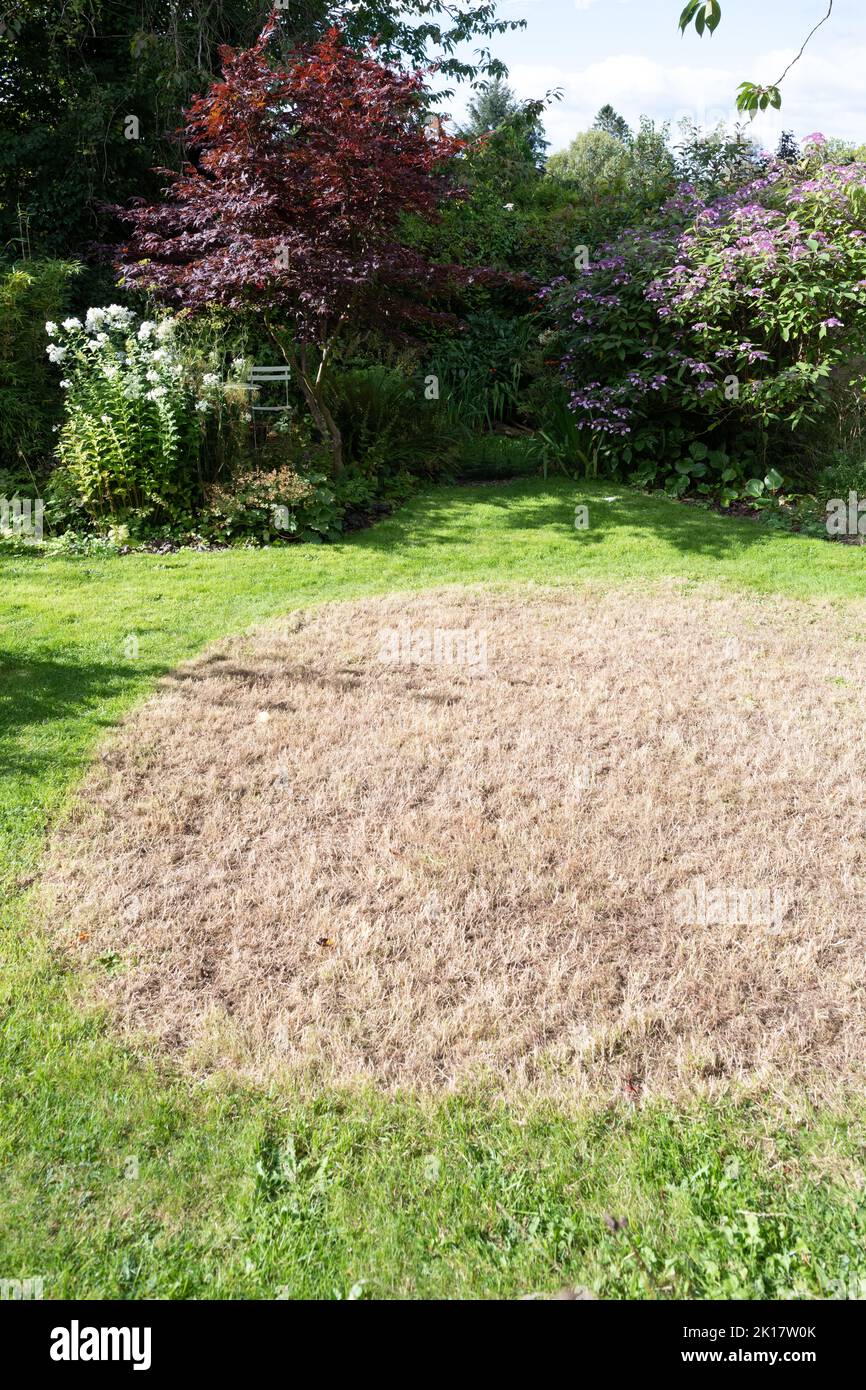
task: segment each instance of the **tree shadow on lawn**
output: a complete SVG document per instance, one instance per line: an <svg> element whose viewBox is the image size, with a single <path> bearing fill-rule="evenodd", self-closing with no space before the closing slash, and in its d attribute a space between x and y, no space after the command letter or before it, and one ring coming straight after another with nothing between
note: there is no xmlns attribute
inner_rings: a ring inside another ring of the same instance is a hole
<svg viewBox="0 0 866 1390"><path fill-rule="evenodd" d="M637 551L649 537L682 553L722 560L779 539L779 533L762 525L761 520L724 516L693 504L678 502L663 496L646 494L613 482L521 479L491 483L444 487L421 494L390 519L352 538L364 547L387 548L420 539L425 544L460 546L475 544L477 534L491 540L497 531L529 532L546 530L584 547L629 540L629 532ZM575 508L582 503L589 509L588 529L575 529ZM499 514L494 518L477 516L478 505Z"/></svg>
<svg viewBox="0 0 866 1390"><path fill-rule="evenodd" d="M23 659L0 648L0 779L15 776L33 778L41 769L79 766L78 749L82 714L118 699L132 684L140 684L161 675L163 668L135 663L121 664L93 662L85 664L61 659ZM37 745L41 728L51 727L52 740L61 739L66 716L75 728L69 753L61 754L56 747L42 751ZM104 728L111 727L115 721L108 713L92 722ZM34 735L34 745L28 749L28 730Z"/></svg>

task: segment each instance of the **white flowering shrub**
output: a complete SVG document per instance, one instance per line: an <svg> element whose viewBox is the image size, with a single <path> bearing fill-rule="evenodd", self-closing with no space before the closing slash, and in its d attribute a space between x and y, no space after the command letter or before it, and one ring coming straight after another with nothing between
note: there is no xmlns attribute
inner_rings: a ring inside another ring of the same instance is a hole
<svg viewBox="0 0 866 1390"><path fill-rule="evenodd" d="M48 359L61 368L66 412L59 439L58 457L87 512L97 521L116 520L137 514L143 520L158 518L175 519L190 513L200 491L199 469L204 419L221 398L221 380L209 372L196 383L189 374L177 341L174 319L140 320L126 307L89 308L83 322L78 318L46 323Z"/></svg>

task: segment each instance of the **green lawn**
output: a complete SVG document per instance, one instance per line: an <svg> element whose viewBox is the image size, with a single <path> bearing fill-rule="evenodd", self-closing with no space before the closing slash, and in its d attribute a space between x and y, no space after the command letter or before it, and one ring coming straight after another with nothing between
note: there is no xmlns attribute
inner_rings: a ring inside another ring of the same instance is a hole
<svg viewBox="0 0 866 1390"><path fill-rule="evenodd" d="M27 885L37 869L46 827L67 798L102 733L165 671L210 640L304 603L451 583L645 585L668 576L843 604L866 593L863 551L804 539L606 485L524 482L504 486L429 490L388 521L339 545L164 556L48 558L35 553L0 553L0 873L2 937L0 1068L0 1279L43 1277L46 1297L466 1297L519 1294L580 1283L607 1297L769 1297L866 1292L866 1104L840 1100L836 1113L783 1112L775 1099L691 1108L610 1109L567 1116L537 1106L510 1112L482 1094L432 1104L367 1095L255 1093L215 1080L201 1085L119 1045L101 1018L81 1011L73 979L51 955ZM590 504L590 531L573 530L576 502ZM610 1231L605 1216L628 1217L628 1230ZM138 658L126 656L125 638L138 637Z"/></svg>

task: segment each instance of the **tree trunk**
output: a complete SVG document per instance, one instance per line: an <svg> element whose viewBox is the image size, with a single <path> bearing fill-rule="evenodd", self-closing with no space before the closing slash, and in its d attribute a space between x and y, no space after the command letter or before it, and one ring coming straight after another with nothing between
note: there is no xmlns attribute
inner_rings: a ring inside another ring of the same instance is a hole
<svg viewBox="0 0 866 1390"><path fill-rule="evenodd" d="M301 343L296 347L294 343L288 348L266 318L265 322L269 335L296 376L314 423L330 449L333 476L338 477L343 471L343 456L341 432L325 402L321 384L322 371L327 354L325 349L317 374L314 378L309 368L307 344Z"/></svg>
<svg viewBox="0 0 866 1390"><path fill-rule="evenodd" d="M321 384L321 370L315 379L309 371L306 344L300 344L297 371L301 388L316 425L331 448L333 474L338 477L343 471L342 446L342 437L338 426L325 402Z"/></svg>

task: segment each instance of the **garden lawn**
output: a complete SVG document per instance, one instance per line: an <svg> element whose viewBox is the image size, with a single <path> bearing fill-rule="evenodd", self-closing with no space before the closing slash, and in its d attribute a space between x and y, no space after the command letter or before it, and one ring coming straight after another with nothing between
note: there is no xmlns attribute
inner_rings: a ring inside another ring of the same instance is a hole
<svg viewBox="0 0 866 1390"><path fill-rule="evenodd" d="M423 1100L331 1091L310 1097L275 1087L263 1093L217 1077L198 1083L118 1041L102 1017L81 1007L77 982L51 955L31 891L48 825L63 806L105 730L166 671L213 639L303 604L450 584L634 586L635 592L664 577L844 605L866 593L864 553L604 485L522 482L426 492L389 520L338 545L159 556L46 558L36 553L0 553L0 877L3 927L0 987L0 1279L42 1277L46 1297L484 1297L584 1286L605 1297L770 1297L866 1293L866 1105L843 1096L819 1114L776 1098L689 1106L621 1104L567 1115L528 1099L507 1107L482 1093ZM575 504L589 504L590 530L573 529ZM628 1229L611 1231L605 1216L628 1217Z"/></svg>

